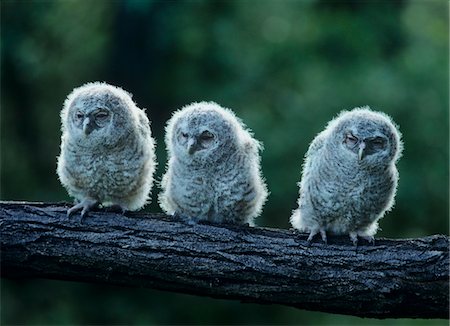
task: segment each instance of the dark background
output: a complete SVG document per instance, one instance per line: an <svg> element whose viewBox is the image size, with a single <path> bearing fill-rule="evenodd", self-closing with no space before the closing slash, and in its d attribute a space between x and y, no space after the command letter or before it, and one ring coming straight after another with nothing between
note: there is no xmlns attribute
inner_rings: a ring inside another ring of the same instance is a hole
<svg viewBox="0 0 450 326"><path fill-rule="evenodd" d="M65 98L73 88L89 81L103 81L119 86L132 93L138 106L146 108L157 143L158 168L155 179L160 180L166 160L163 132L165 123L173 111L193 101L211 100L233 109L264 144L262 167L271 194L261 217L256 221L258 225L285 228L289 227L288 219L296 204L302 160L309 143L340 110L366 105L387 113L400 125L405 145L404 155L399 164L400 180L395 207L381 222L378 237L405 238L449 233L449 206L448 15L448 2L444 0L412 1L258 1L74 1L1 1L1 200L55 201L70 200L57 179L55 171L60 139L59 112ZM112 324L223 323L246 324L369 324L422 325L425 320L398 320L380 321L304 311L285 307L256 305L147 290L43 280L19 281L1 280L1 324ZM160 189L153 187L153 202L144 210L160 212L156 199ZM447 324L442 321L425 321L429 324Z"/></svg>

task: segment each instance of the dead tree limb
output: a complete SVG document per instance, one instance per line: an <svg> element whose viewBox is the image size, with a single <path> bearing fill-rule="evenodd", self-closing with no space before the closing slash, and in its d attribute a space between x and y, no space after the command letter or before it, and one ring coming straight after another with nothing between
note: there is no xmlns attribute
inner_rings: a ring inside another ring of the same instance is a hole
<svg viewBox="0 0 450 326"><path fill-rule="evenodd" d="M266 304L280 304L309 310L376 318L449 318L449 236L438 235L417 239L397 240L377 239L376 245L363 244L355 251L347 237L331 237L328 245L318 242L308 247L305 234L297 234L288 230L209 224L190 225L171 217L159 214L128 213L124 216L114 213L101 211L93 212L82 224L78 217L66 218L67 205L37 203L0 202L1 261L1 276L9 278L46 278L88 282L96 282L157 289L206 296Z"/></svg>

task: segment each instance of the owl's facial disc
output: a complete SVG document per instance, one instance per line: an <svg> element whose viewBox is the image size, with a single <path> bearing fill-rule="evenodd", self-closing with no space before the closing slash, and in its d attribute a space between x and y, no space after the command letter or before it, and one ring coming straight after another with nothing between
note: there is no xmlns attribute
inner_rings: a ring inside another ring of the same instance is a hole
<svg viewBox="0 0 450 326"><path fill-rule="evenodd" d="M361 161L367 156L377 153L384 150L387 146L387 142L388 142L386 138L381 136L363 137L359 138L355 136L351 133L347 133L344 140L344 143L347 148L353 152L358 155L358 160Z"/></svg>
<svg viewBox="0 0 450 326"><path fill-rule="evenodd" d="M192 156L195 152L207 149L211 147L213 143L215 138L214 134L207 130L204 131L198 135L193 135L193 136L189 138L187 146L188 152Z"/></svg>
<svg viewBox="0 0 450 326"><path fill-rule="evenodd" d="M94 110L86 113L80 110L76 110L74 116L74 122L76 126L82 130L85 136L90 135L93 131L98 129L103 128L110 122L112 118L112 114L108 109L102 108L98 108Z"/></svg>
<svg viewBox="0 0 450 326"><path fill-rule="evenodd" d="M208 130L205 130L199 134L191 134L183 132L180 132L178 136L178 142L184 147L185 147L189 155L192 155L197 152L206 149L210 148L213 144L215 139L215 135Z"/></svg>

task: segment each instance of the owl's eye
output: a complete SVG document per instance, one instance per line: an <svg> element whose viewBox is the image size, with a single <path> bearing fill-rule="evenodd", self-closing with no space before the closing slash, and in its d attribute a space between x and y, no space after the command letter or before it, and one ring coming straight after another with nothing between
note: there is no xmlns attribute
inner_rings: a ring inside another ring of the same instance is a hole
<svg viewBox="0 0 450 326"><path fill-rule="evenodd" d="M110 112L107 110L100 108L98 110L94 112L94 120L96 125L101 128L106 126L110 120L109 118L110 116Z"/></svg>
<svg viewBox="0 0 450 326"><path fill-rule="evenodd" d="M200 139L203 141L209 141L213 139L214 137L214 136L211 132L207 131L205 131L200 135Z"/></svg>
<svg viewBox="0 0 450 326"><path fill-rule="evenodd" d="M83 121L85 117L83 112L79 111L76 111L74 115L73 122L74 120L75 125L80 126L83 124Z"/></svg>
<svg viewBox="0 0 450 326"><path fill-rule="evenodd" d="M103 119L108 117L109 115L108 111L102 111L104 110L100 111L96 114L96 118L99 119Z"/></svg>
<svg viewBox="0 0 450 326"><path fill-rule="evenodd" d="M179 131L177 135L177 139L179 143L184 144L187 142L188 138L188 134L184 132Z"/></svg>
<svg viewBox="0 0 450 326"><path fill-rule="evenodd" d="M385 144L385 140L381 137L377 137L371 141L372 146L376 149L380 149L384 148Z"/></svg>
<svg viewBox="0 0 450 326"><path fill-rule="evenodd" d="M354 146L358 143L358 138L354 136L351 134L347 134L345 139L344 141L347 145Z"/></svg>

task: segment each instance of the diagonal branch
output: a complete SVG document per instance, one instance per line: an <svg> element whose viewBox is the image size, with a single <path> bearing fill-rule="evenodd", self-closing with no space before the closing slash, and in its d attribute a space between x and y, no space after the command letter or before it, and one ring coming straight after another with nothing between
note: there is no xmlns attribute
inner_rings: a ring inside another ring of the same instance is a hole
<svg viewBox="0 0 450 326"><path fill-rule="evenodd" d="M361 245L356 252L347 237L332 237L327 245L317 242L308 247L305 234L297 234L287 230L208 224L189 225L162 214L127 213L125 217L115 213L99 211L93 213L81 224L78 217L67 218L65 213L68 206L64 204L0 202L1 259L1 276L11 278L36 277L88 282L97 282L149 288L206 296L267 304L281 304L309 310L378 318L449 318L449 236L438 235L417 239L397 240L377 239L376 245Z"/></svg>

